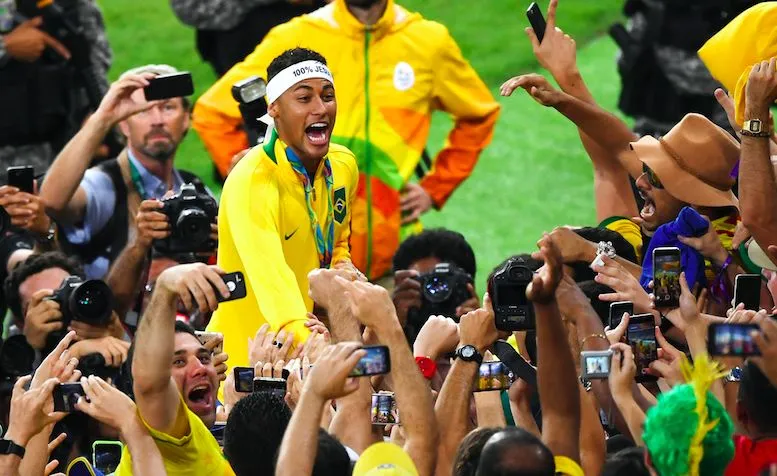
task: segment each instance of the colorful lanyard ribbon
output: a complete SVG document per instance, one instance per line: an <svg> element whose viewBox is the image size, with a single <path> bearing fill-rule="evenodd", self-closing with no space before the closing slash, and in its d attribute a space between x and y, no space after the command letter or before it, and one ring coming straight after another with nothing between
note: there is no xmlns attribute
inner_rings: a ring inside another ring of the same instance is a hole
<svg viewBox="0 0 777 476"><path fill-rule="evenodd" d="M289 162L303 184L307 209L312 230L314 235L321 268L329 268L332 258L334 243L334 211L332 195L333 183L333 176L330 162L328 157L324 158L324 163L323 174L326 186L327 208L327 213L326 222L323 228L320 226L317 215L313 206L314 186L314 182L310 180L307 172L300 159L291 149L287 147L286 154Z"/></svg>
<svg viewBox="0 0 777 476"><path fill-rule="evenodd" d="M136 167L133 160L128 157L128 160L130 168L130 173L131 179L136 189L142 200L146 200L147 198L145 187L139 172Z"/></svg>

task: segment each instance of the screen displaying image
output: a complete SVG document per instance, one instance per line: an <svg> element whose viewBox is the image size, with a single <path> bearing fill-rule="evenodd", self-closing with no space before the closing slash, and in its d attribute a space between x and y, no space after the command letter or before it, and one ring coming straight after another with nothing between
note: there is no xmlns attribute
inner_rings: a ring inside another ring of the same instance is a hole
<svg viewBox="0 0 777 476"><path fill-rule="evenodd" d="M680 282L681 265L679 254L656 254L654 261L654 290L656 305L659 306L677 302L681 293Z"/></svg>
<svg viewBox="0 0 777 476"><path fill-rule="evenodd" d="M387 373L389 369L388 365L388 349L384 346L375 346L373 347L364 347L363 349L367 352L365 356L361 358L351 374L351 376L361 376L382 374Z"/></svg>
<svg viewBox="0 0 777 476"><path fill-rule="evenodd" d="M652 319L641 322L634 322L629 324L627 332L629 345L631 346L637 366L637 376L646 374L650 363L658 358L654 323Z"/></svg>
<svg viewBox="0 0 777 476"><path fill-rule="evenodd" d="M393 393L376 393L372 395L371 414L372 423L376 425L399 424L399 417L395 399Z"/></svg>
<svg viewBox="0 0 777 476"><path fill-rule="evenodd" d="M586 371L587 374L609 374L610 360L610 356L602 355L603 356L587 357L585 361Z"/></svg>
<svg viewBox="0 0 777 476"><path fill-rule="evenodd" d="M500 361L484 362L480 364L478 378L476 387L476 391L480 391L499 390L509 388L515 379L513 373Z"/></svg>
<svg viewBox="0 0 777 476"><path fill-rule="evenodd" d="M713 340L714 338L713 351L714 355L734 355L738 356L755 355L759 353L756 345L752 338L751 333L754 330L758 330L758 326L748 325L724 324L717 324L714 329Z"/></svg>
<svg viewBox="0 0 777 476"><path fill-rule="evenodd" d="M252 392L253 390L254 369L247 367L240 368L236 368L235 372L236 376L235 382L236 386L236 390L239 392Z"/></svg>

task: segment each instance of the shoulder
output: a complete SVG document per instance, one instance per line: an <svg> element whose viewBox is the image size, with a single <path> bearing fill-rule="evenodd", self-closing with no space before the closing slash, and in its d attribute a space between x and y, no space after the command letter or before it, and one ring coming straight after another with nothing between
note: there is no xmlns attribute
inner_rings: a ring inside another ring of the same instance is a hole
<svg viewBox="0 0 777 476"><path fill-rule="evenodd" d="M247 187L261 184L276 183L278 167L266 153L261 145L252 148L235 166L226 179L222 193L222 200L225 195L231 195L235 193L247 193Z"/></svg>
<svg viewBox="0 0 777 476"><path fill-rule="evenodd" d="M339 144L331 143L330 144L328 155L333 167L337 166L346 168L354 173L357 172L356 158L353 152L346 147Z"/></svg>
<svg viewBox="0 0 777 476"><path fill-rule="evenodd" d="M426 45L439 46L455 41L446 26L438 22L424 18L420 13L410 11L401 6L395 5L396 10L396 33L401 34L403 33L415 36L422 36Z"/></svg>

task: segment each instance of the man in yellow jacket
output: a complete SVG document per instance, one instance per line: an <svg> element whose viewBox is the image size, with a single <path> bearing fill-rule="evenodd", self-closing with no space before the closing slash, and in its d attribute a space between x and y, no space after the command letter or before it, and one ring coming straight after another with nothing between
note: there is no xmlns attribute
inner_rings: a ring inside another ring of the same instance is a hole
<svg viewBox="0 0 777 476"><path fill-rule="evenodd" d="M224 350L229 354L231 366L247 365L248 361L248 341L266 321L275 331L282 329L293 334L297 342L304 341L309 332L305 326L307 312L312 310L313 304L308 295L308 273L315 268L341 267L352 268L349 250L350 212L358 181L358 172L354 155L345 147L329 143L337 112L334 84L325 59L319 53L303 48L295 48L283 52L270 63L267 89L268 115L272 119L269 138L263 145L253 148L236 167L226 182L220 201L218 265L226 271L243 271L248 291L246 298L221 304L210 321L208 330L224 333Z"/></svg>
<svg viewBox="0 0 777 476"><path fill-rule="evenodd" d="M327 58L337 83L341 118L336 125L332 140L354 151L361 173L353 211L351 250L354 264L372 279L380 278L390 271L392 258L401 240L419 229L418 217L431 207L441 207L459 184L470 175L481 151L490 141L500 107L477 74L463 57L459 48L445 27L406 10L390 0L335 0L327 6L274 28L243 62L236 65L198 100L192 122L223 175L232 157L247 146L239 109L230 92L233 84L252 75L265 77L268 63L282 51L297 46L314 48ZM420 161L427 142L433 110L444 110L454 117L455 125L429 173L418 184L408 183Z"/></svg>

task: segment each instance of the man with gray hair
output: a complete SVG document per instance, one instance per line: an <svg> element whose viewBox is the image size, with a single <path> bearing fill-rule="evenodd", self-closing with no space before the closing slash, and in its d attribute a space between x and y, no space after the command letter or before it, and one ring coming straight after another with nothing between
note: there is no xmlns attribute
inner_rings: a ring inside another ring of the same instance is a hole
<svg viewBox="0 0 777 476"><path fill-rule="evenodd" d="M82 258L89 279L103 278L112 263L127 245L137 247L140 254L147 253L153 239L165 238L170 234L166 216L160 213L162 205L159 200L169 191L179 192L183 184L190 183L205 190L200 179L174 167L175 154L189 127L190 119L190 101L184 97L147 102L143 90L156 75L175 73L176 69L167 65L147 65L127 71L109 89L97 110L57 156L41 189L41 196L49 213L60 225L59 242L64 250ZM89 169L91 158L107 133L116 126L126 138L127 147L116 158Z"/></svg>

